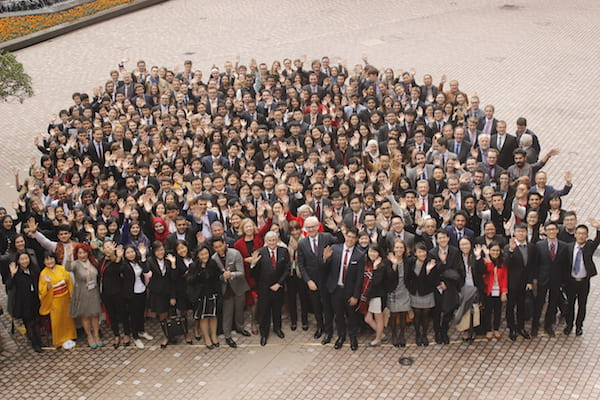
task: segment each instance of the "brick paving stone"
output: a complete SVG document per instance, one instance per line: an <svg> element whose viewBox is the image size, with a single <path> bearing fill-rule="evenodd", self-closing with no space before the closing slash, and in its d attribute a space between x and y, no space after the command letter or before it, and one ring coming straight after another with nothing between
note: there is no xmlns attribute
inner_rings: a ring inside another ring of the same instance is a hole
<svg viewBox="0 0 600 400"><path fill-rule="evenodd" d="M540 136L543 151L559 146L562 152L545 168L550 174L549 184L560 186L567 168L574 172L574 188L565 205L577 204L580 219L599 215L597 173L599 166L594 94L600 89L599 49L595 39L599 31L600 4L595 1L526 0L513 2L517 7L502 8L504 1L476 2L464 0L411 2L305 1L278 7L264 0L219 2L173 0L166 3L81 30L17 52L17 57L32 77L36 95L22 104L0 104L0 137L1 205L9 206L15 195L10 168L16 165L24 175L30 156L40 157L32 145L33 136L45 129L49 116L68 105L71 93L102 85L121 58L145 59L148 64L174 66L189 58L206 73L213 63L220 65L239 54L244 64L252 57L268 62L288 56L343 57L351 67L364 53L375 66L416 69L418 82L424 73L431 73L436 81L444 73L459 80L461 89L482 99L482 105L495 104L497 118L507 120L510 133L514 132L516 117L527 116L530 128ZM272 337L263 349L256 338L236 337L240 346L236 351L225 347L209 351L200 345L176 345L160 350L159 327L155 321L148 322L148 331L157 338L144 349L86 349L82 340L74 351L48 350L42 356L32 353L22 335L10 336L3 327L10 323L3 315L0 330L0 397L4 398L101 399L229 398L260 399L386 398L437 399L535 399L600 399L600 330L600 296L592 285L584 337L545 337L513 343L506 337L500 341L481 340L465 346L454 333L452 345L397 349L387 345L374 349L363 347L370 337L363 334L358 352L316 345L309 334L300 331L292 332L284 321L285 340ZM397 363L400 356L414 358L414 364L406 368ZM407 339L414 344L412 331Z"/></svg>

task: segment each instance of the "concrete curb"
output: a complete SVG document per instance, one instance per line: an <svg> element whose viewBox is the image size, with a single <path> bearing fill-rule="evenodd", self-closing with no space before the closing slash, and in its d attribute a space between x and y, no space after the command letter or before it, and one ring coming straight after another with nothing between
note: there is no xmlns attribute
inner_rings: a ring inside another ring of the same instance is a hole
<svg viewBox="0 0 600 400"><path fill-rule="evenodd" d="M58 25L17 38L4 42L0 43L0 49L7 51L14 51L19 50L85 27L149 7L169 0L140 0L133 3L118 6L101 11L89 16L83 17L77 20Z"/></svg>

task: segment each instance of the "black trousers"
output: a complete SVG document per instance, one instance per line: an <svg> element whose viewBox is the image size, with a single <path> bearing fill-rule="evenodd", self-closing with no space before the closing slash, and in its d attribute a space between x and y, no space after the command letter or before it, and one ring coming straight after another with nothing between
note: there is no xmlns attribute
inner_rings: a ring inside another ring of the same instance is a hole
<svg viewBox="0 0 600 400"><path fill-rule="evenodd" d="M525 288L509 288L507 299L507 303L506 314L507 325L510 330L519 330L524 329L524 324L525 302L526 292ZM514 319L516 314L516 320Z"/></svg>
<svg viewBox="0 0 600 400"><path fill-rule="evenodd" d="M575 326L581 329L586 315L587 301L590 289L590 282L589 278L581 281L577 281L574 279L570 279L567 284L566 288L568 303L568 309L565 318L568 326L572 326L575 318L575 302L577 301L578 308L577 315L575 322Z"/></svg>
<svg viewBox="0 0 600 400"><path fill-rule="evenodd" d="M146 293L142 293L140 294L134 294L131 298L126 300L126 315L125 319L127 319L130 325L131 329L131 333L134 339L139 338L138 334L145 331L144 324L144 319L146 299ZM128 334L126 330L125 332L126 336Z"/></svg>
<svg viewBox="0 0 600 400"><path fill-rule="evenodd" d="M501 320L501 316L502 304L500 296L484 296L484 324L486 332L495 331L499 330Z"/></svg>
<svg viewBox="0 0 600 400"><path fill-rule="evenodd" d="M283 303L283 286L276 291L272 291L268 287L264 289L259 289L259 294L257 307L258 307L259 330L262 337L268 337L270 328L271 319L273 323L273 330L276 331L281 330L281 311Z"/></svg>
<svg viewBox="0 0 600 400"><path fill-rule="evenodd" d="M112 296L105 295L101 297L107 311L108 316L110 320L111 329L115 337L120 335L119 326L120 323L123 324L123 330L125 335L130 335L130 326L126 311L126 305L124 299L120 295Z"/></svg>
<svg viewBox="0 0 600 400"><path fill-rule="evenodd" d="M548 297L548 304L545 315L544 322L544 328L551 328L554 323L555 323L558 304L561 299L560 290L558 286L552 287L549 283L544 285L538 285L537 294L535 298L535 306L532 324L532 328L538 329L543 306L546 302L546 297Z"/></svg>
<svg viewBox="0 0 600 400"><path fill-rule="evenodd" d="M40 347L41 347L40 324L40 320L39 315L36 315L31 318L25 319L24 317L23 322L26 329L26 333L34 349Z"/></svg>
<svg viewBox="0 0 600 400"><path fill-rule="evenodd" d="M350 337L356 337L358 333L358 316L356 310L357 305L351 307L348 303L349 298L344 295L344 289L338 286L335 290L331 297L335 318L336 327L339 337L346 337L346 333L348 333Z"/></svg>
<svg viewBox="0 0 600 400"><path fill-rule="evenodd" d="M295 275L291 275L286 279L288 308L290 313L290 320L292 324L296 324L298 319L297 304L297 298L299 297L300 301L301 317L302 324L307 326L308 320L308 288L306 282L301 278Z"/></svg>
<svg viewBox="0 0 600 400"><path fill-rule="evenodd" d="M442 310L442 296L436 289L434 292L435 302L435 306L433 309L433 327L436 334L442 333L446 334L448 333L450 321L451 321L453 316L453 312L445 313Z"/></svg>

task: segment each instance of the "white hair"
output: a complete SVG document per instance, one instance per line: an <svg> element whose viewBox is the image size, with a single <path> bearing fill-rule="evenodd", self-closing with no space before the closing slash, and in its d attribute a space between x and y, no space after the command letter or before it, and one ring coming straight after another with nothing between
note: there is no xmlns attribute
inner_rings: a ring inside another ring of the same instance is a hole
<svg viewBox="0 0 600 400"><path fill-rule="evenodd" d="M304 222L305 227L308 224L319 224L318 218L315 216L308 216Z"/></svg>
<svg viewBox="0 0 600 400"><path fill-rule="evenodd" d="M532 135L528 134L523 134L521 137L519 142L522 147L529 147L532 145L533 141Z"/></svg>
<svg viewBox="0 0 600 400"><path fill-rule="evenodd" d="M276 232L272 231L270 231L266 233L265 237L265 241L269 240L271 238L279 239L279 238Z"/></svg>

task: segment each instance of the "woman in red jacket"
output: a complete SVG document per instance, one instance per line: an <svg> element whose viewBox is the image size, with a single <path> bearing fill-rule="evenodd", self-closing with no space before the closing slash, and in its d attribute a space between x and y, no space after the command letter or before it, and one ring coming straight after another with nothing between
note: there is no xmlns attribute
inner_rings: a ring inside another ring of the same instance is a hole
<svg viewBox="0 0 600 400"><path fill-rule="evenodd" d="M502 252L502 248L498 242L492 241L489 248L486 246L476 245L474 252L477 260L481 260L482 250L485 256L483 260L485 267L484 274L485 292L484 305L484 324L486 331L486 339L491 340L494 336L497 340L501 338L499 331L501 316L502 303L507 301L508 285L508 269L503 261ZM492 330L492 317L493 319L493 333Z"/></svg>
<svg viewBox="0 0 600 400"><path fill-rule="evenodd" d="M234 248L240 252L244 261L245 276L251 289L246 294L246 305L251 307L251 330L254 335L258 334L256 319L256 300L258 296L255 279L251 277L250 270L250 262L252 253L264 246L264 237L271 227L272 223L272 210L270 206L267 209L268 213L268 217L263 226L259 230L253 220L249 218L242 220L239 227L241 238L234 243Z"/></svg>

